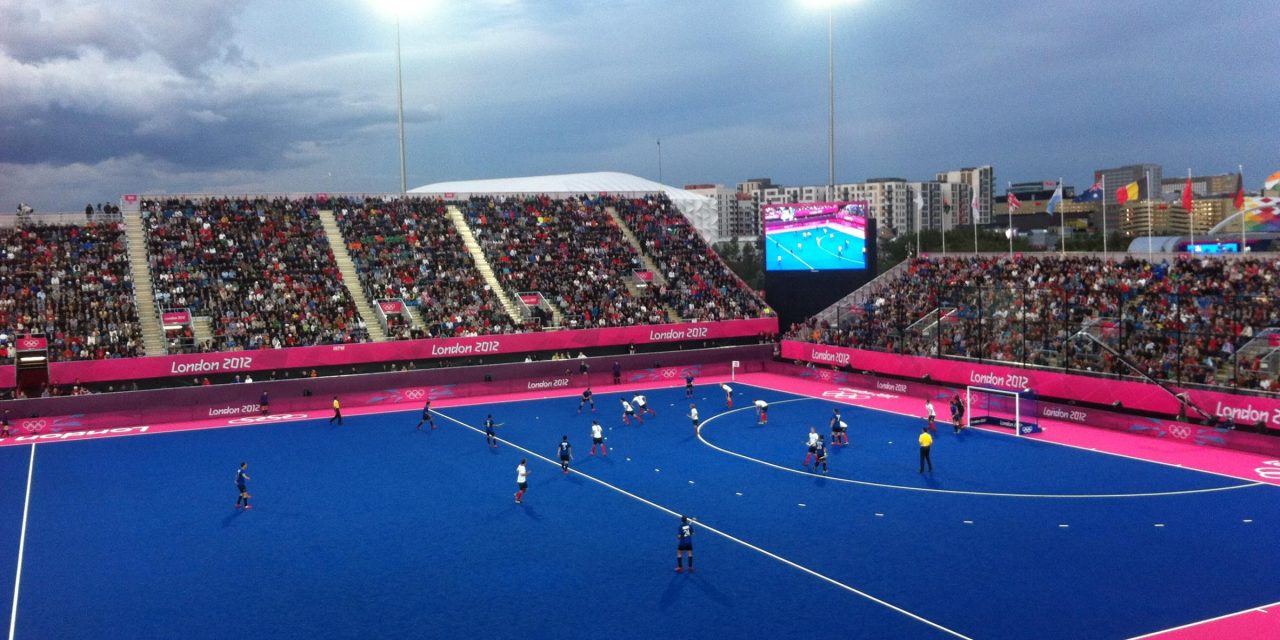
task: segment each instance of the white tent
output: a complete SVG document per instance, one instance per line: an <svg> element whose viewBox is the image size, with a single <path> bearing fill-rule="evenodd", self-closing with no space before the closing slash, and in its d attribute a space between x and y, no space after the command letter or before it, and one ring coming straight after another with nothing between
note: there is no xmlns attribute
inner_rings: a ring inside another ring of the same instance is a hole
<svg viewBox="0 0 1280 640"><path fill-rule="evenodd" d="M562 197L585 194L641 195L661 192L665 194L698 232L709 242L716 237L718 217L715 201L711 198L629 174L614 172L595 172L589 173L442 182L411 189L409 193L438 195L450 199L465 199L473 195L530 195L543 194L553 197Z"/></svg>

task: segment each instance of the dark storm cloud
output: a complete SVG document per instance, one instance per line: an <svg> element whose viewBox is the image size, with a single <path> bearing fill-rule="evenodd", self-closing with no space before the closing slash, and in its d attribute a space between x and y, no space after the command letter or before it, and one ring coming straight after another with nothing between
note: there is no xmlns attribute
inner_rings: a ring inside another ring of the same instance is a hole
<svg viewBox="0 0 1280 640"><path fill-rule="evenodd" d="M864 0L835 7L837 180L851 182L889 174L917 180L960 165L994 164L999 182L1063 177L1080 184L1098 167L1149 161L1205 173L1233 170L1239 161L1261 174L1280 167L1271 139L1280 98L1269 89L1280 3L1134 0L1122 3L927 2L923 0ZM144 0L97 2L0 0L0 37L0 179L55 198L68 183L114 192L142 184L162 189L226 188L391 190L399 183L392 23L361 0L337 1L323 11L302 0L166 3ZM817 184L826 179L827 13L797 0L677 2L477 0L435 3L427 14L402 21L409 183L586 170L624 170L656 178L656 139L662 139L667 182L732 182L765 175L787 184Z"/></svg>
<svg viewBox="0 0 1280 640"><path fill-rule="evenodd" d="M182 75L199 76L208 62L221 60L242 63L242 51L229 43L234 34L233 18L243 10L248 0L183 0L179 2L156 0L115 1L5 0L0 6L0 50L23 64L36 64L62 59L76 59L91 51L101 52L108 60L129 61L148 54L156 54Z"/></svg>

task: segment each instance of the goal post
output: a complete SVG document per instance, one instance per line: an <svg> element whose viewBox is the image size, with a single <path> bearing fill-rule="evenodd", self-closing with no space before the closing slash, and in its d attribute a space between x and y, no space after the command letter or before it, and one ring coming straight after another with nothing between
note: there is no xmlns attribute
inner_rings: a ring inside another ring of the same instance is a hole
<svg viewBox="0 0 1280 640"><path fill-rule="evenodd" d="M973 386L967 386L965 396L968 419L967 426L991 425L1014 429L1016 435L1026 435L1041 432L1038 422L1038 404L1035 392L1028 390L1015 391Z"/></svg>

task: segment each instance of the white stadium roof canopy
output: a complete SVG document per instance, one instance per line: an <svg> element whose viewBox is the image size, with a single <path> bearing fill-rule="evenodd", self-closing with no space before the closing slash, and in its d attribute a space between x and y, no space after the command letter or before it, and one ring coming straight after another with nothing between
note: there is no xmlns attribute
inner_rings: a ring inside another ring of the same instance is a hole
<svg viewBox="0 0 1280 640"><path fill-rule="evenodd" d="M449 198L464 199L473 195L530 195L543 194L554 197L563 197L582 194L595 195L605 193L625 196L664 192L705 239L715 238L718 215L715 202L712 198L636 176L618 172L583 173L459 181L439 182L411 189L409 193L439 195Z"/></svg>

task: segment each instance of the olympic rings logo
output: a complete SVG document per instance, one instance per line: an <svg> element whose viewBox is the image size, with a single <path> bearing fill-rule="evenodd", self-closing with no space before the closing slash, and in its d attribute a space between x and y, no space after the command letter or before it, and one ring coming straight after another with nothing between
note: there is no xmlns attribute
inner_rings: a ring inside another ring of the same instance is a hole
<svg viewBox="0 0 1280 640"><path fill-rule="evenodd" d="M868 393L859 390L847 388L843 388L833 391L824 391L821 396L839 400L867 400L873 396Z"/></svg>
<svg viewBox="0 0 1280 640"><path fill-rule="evenodd" d="M1168 432L1177 439L1187 439L1191 434L1191 427L1186 425L1176 425L1168 428Z"/></svg>
<svg viewBox="0 0 1280 640"><path fill-rule="evenodd" d="M229 424L244 424L270 422L288 420L293 419L306 418L306 414L280 414L274 415L246 417L229 420Z"/></svg>
<svg viewBox="0 0 1280 640"><path fill-rule="evenodd" d="M819 373L819 379L825 381L829 381L832 377L831 372L826 370L820 370Z"/></svg>
<svg viewBox="0 0 1280 640"><path fill-rule="evenodd" d="M1262 464L1271 466L1266 466L1255 469L1255 472L1262 478L1274 480L1280 480L1280 460L1270 460L1262 463Z"/></svg>
<svg viewBox="0 0 1280 640"><path fill-rule="evenodd" d="M420 388L415 389L410 389L403 391L403 396L408 399L412 400L416 400L421 399L425 396L425 390Z"/></svg>
<svg viewBox="0 0 1280 640"><path fill-rule="evenodd" d="M33 349L42 347L43 345L41 340L29 338L19 340L19 347L23 349Z"/></svg>
<svg viewBox="0 0 1280 640"><path fill-rule="evenodd" d="M37 419L33 420L29 419L30 420L25 420L21 423L21 427L30 430L37 430L47 426L46 420L42 419Z"/></svg>
<svg viewBox="0 0 1280 640"><path fill-rule="evenodd" d="M673 378L677 376L677 369L668 368L663 370L661 374L663 378Z"/></svg>

